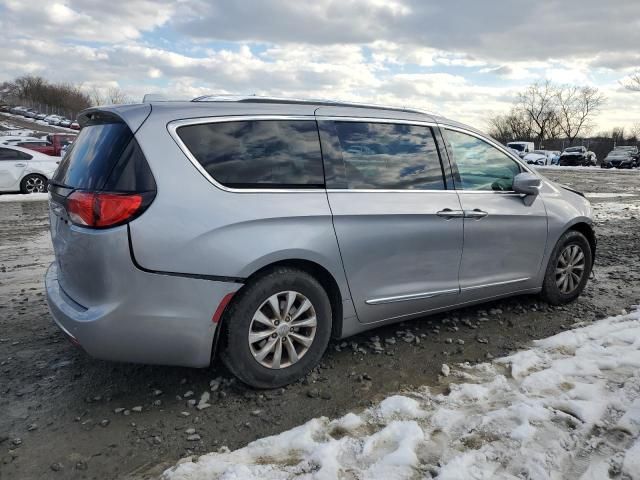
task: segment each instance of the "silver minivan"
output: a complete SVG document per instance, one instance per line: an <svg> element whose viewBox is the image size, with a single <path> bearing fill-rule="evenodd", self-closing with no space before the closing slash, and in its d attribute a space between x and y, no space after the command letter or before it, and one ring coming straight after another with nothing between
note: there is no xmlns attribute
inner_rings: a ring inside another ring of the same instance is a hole
<svg viewBox="0 0 640 480"><path fill-rule="evenodd" d="M46 275L47 298L53 318L70 339L96 358L206 368L216 353L241 381L261 389L283 385L302 377L319 362L331 338L342 338L386 324L517 294L540 293L551 305L571 302L582 292L591 271L596 247L590 203L580 193L549 181L497 142L469 126L417 110L333 102L251 97L202 97L189 102L164 101L88 109L80 117L82 129L50 183L50 219L55 258Z"/></svg>

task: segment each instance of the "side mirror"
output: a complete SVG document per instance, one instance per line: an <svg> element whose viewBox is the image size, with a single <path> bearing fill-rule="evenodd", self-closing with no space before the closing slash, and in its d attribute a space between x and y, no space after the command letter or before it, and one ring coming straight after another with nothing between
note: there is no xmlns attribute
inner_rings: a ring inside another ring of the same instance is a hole
<svg viewBox="0 0 640 480"><path fill-rule="evenodd" d="M541 179L535 175L531 173L527 172L523 172L518 174L514 177L513 184L513 191L520 194L529 195L537 195L541 186Z"/></svg>

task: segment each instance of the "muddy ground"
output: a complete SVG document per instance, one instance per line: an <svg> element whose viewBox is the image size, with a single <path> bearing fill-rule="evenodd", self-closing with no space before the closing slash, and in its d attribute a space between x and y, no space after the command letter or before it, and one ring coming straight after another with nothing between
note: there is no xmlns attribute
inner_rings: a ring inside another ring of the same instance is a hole
<svg viewBox="0 0 640 480"><path fill-rule="evenodd" d="M377 329L344 341L332 343L320 367L304 380L290 387L273 391L253 391L238 383L219 365L204 370L111 363L94 360L70 343L51 321L43 295L42 275L52 259L45 202L0 202L0 479L99 479L152 477L184 456L201 454L222 447L237 448L256 438L280 432L319 415L333 417L363 407L389 393L419 385L438 386L442 363L475 362L502 355L536 338L547 337L579 321L588 321L616 314L640 302L640 171L626 173L599 170L589 172L553 171L548 176L586 192L602 194L591 201L596 204L599 242L595 275L578 301L565 307L551 308L535 296L518 297ZM213 389L210 407L199 411L188 402ZM378 337L384 351L376 353L373 337ZM609 195L616 192L634 195L617 198Z"/></svg>

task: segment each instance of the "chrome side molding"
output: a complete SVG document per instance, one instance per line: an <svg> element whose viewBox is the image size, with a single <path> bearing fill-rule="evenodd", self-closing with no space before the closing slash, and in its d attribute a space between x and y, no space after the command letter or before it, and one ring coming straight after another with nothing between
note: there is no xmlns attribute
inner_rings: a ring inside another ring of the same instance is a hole
<svg viewBox="0 0 640 480"><path fill-rule="evenodd" d="M371 299L364 301L368 305L376 305L408 301L424 299L445 295L457 294L461 292L466 291L492 287L501 286L524 282L530 280L530 277L491 283L461 288L462 289L451 289L436 291L385 297Z"/></svg>
<svg viewBox="0 0 640 480"><path fill-rule="evenodd" d="M458 294L460 289L447 289L449 290L444 290L411 294L388 297L379 298L366 300L365 304L371 305L375 305L407 301L423 299L444 295Z"/></svg>
<svg viewBox="0 0 640 480"><path fill-rule="evenodd" d="M466 291L479 289L491 287L507 285L511 284L524 282L530 280L530 276L525 278L522 278L511 280L491 283L461 288L461 291Z"/></svg>

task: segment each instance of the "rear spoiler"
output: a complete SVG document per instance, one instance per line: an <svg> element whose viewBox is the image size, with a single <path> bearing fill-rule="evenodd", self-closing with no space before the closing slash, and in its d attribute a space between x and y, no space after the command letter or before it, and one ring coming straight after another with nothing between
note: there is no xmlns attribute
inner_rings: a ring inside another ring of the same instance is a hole
<svg viewBox="0 0 640 480"><path fill-rule="evenodd" d="M78 115L78 123L83 127L93 124L125 122L130 127L131 131L135 133L149 116L151 112L151 104L139 103L141 104L114 105L95 107L90 108L83 111Z"/></svg>

